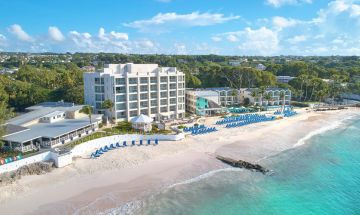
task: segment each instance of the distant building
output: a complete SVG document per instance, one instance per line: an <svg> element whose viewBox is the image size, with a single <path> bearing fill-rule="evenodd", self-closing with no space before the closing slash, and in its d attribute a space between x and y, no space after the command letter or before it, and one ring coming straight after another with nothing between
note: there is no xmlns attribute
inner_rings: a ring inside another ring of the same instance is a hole
<svg viewBox="0 0 360 215"><path fill-rule="evenodd" d="M247 61L246 57L245 59L231 60L229 60L228 64L232 66L240 66L243 62L247 62Z"/></svg>
<svg viewBox="0 0 360 215"><path fill-rule="evenodd" d="M205 89L191 89L186 91L186 110L191 113L199 115L208 116L224 112L226 110L225 106L234 106L240 104L238 99L239 93L237 90L229 88L207 88Z"/></svg>
<svg viewBox="0 0 360 215"><path fill-rule="evenodd" d="M295 78L296 77L286 76L277 76L277 82L284 83L290 83L288 82Z"/></svg>
<svg viewBox="0 0 360 215"><path fill-rule="evenodd" d="M102 108L102 104L104 100L110 99L114 104L113 110L109 113L115 121L129 121L133 118L141 114L146 115L156 120L163 120L181 118L185 117L185 75L174 67L160 67L156 64L136 64L129 63L125 64L112 64L106 65L104 69L98 72L92 72L84 73L84 85L85 103L94 106L95 113L103 113L108 111Z"/></svg>
<svg viewBox="0 0 360 215"><path fill-rule="evenodd" d="M102 115L92 115L91 124L88 116L79 112L83 106L81 105L74 105L73 103L57 102L45 102L37 105L26 108L27 112L9 120L5 123L6 134L1 138L4 142L4 146L17 151L25 152L40 149L49 149L75 140L90 134L98 129L98 125L101 121Z"/></svg>
<svg viewBox="0 0 360 215"><path fill-rule="evenodd" d="M271 100L267 101L264 96L257 95L259 96L253 98L253 94L252 96L254 90L258 90L256 88L252 88L250 89L241 89L240 96L241 94L240 102L241 100L242 103L243 99L248 98L250 103L250 104L260 106L275 106L282 105L285 101L285 105L290 105L291 99L291 90L287 89L277 88L269 88L265 89L265 91L264 95L268 93L271 95ZM281 91L285 93L285 99L280 97L280 96Z"/></svg>
<svg viewBox="0 0 360 215"><path fill-rule="evenodd" d="M262 64L258 64L256 67L256 69L262 71L266 70L266 66L265 66Z"/></svg>
<svg viewBox="0 0 360 215"><path fill-rule="evenodd" d="M2 68L4 69L0 69L0 74L12 74L17 72L18 70L18 68L11 69L7 68Z"/></svg>
<svg viewBox="0 0 360 215"><path fill-rule="evenodd" d="M96 70L97 69L93 66L85 66L81 68L82 71L87 72L95 72Z"/></svg>

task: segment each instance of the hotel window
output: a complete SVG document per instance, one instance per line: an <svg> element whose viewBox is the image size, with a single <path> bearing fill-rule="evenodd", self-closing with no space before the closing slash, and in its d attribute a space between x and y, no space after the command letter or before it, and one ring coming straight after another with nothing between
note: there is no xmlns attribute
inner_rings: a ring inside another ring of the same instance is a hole
<svg viewBox="0 0 360 215"><path fill-rule="evenodd" d="M184 103L185 100L184 97L179 97L178 100L179 103Z"/></svg>
<svg viewBox="0 0 360 215"><path fill-rule="evenodd" d="M116 87L116 92L117 94L122 93L126 93L126 87Z"/></svg>
<svg viewBox="0 0 360 215"><path fill-rule="evenodd" d="M126 112L117 112L117 118L126 118Z"/></svg>
<svg viewBox="0 0 360 215"><path fill-rule="evenodd" d="M178 110L183 110L183 105L181 104L178 105Z"/></svg>
<svg viewBox="0 0 360 215"><path fill-rule="evenodd" d="M167 98L168 95L167 92L161 92L160 94L161 98Z"/></svg>
<svg viewBox="0 0 360 215"><path fill-rule="evenodd" d="M184 81L184 76L178 76L178 81L180 82Z"/></svg>
<svg viewBox="0 0 360 215"><path fill-rule="evenodd" d="M115 78L115 81L116 85L125 85L125 78Z"/></svg>
<svg viewBox="0 0 360 215"><path fill-rule="evenodd" d="M96 109L102 109L102 103L98 103L98 101L95 106Z"/></svg>
<svg viewBox="0 0 360 215"><path fill-rule="evenodd" d="M170 84L170 89L176 89L176 84Z"/></svg>
<svg viewBox="0 0 360 215"><path fill-rule="evenodd" d="M132 93L139 91L138 90L137 86L129 86L129 92Z"/></svg>
<svg viewBox="0 0 360 215"><path fill-rule="evenodd" d="M174 106L170 106L170 111L176 111L176 105Z"/></svg>
<svg viewBox="0 0 360 215"><path fill-rule="evenodd" d="M124 103L120 103L116 104L116 109L119 110L125 110L126 108L126 104Z"/></svg>
<svg viewBox="0 0 360 215"><path fill-rule="evenodd" d="M143 84L147 84L148 82L148 78L146 77L141 77L140 79L140 83Z"/></svg>
<svg viewBox="0 0 360 215"><path fill-rule="evenodd" d="M168 78L167 76L164 76L160 78L160 82L165 83L163 82L167 82Z"/></svg>
<svg viewBox="0 0 360 215"><path fill-rule="evenodd" d="M176 91L170 91L170 97L176 97Z"/></svg>
<svg viewBox="0 0 360 215"><path fill-rule="evenodd" d="M98 101L104 101L105 99L104 98L104 94L96 94L95 96L95 100Z"/></svg>
<svg viewBox="0 0 360 215"><path fill-rule="evenodd" d="M179 96L183 96L184 94L184 90L179 90L178 93Z"/></svg>
<svg viewBox="0 0 360 215"><path fill-rule="evenodd" d="M144 86L140 86L140 90L141 92L145 92L148 91L148 86L146 85L142 85Z"/></svg>
<svg viewBox="0 0 360 215"><path fill-rule="evenodd" d="M152 107L157 106L157 100L151 100L151 105Z"/></svg>
<svg viewBox="0 0 360 215"><path fill-rule="evenodd" d="M162 99L160 103L162 105L167 105L168 101L167 99Z"/></svg>
<svg viewBox="0 0 360 215"><path fill-rule="evenodd" d="M180 89L184 88L184 84L182 83L178 83L178 88Z"/></svg>
<svg viewBox="0 0 360 215"><path fill-rule="evenodd" d="M95 86L95 92L98 93L104 93L104 86Z"/></svg>
<svg viewBox="0 0 360 215"><path fill-rule="evenodd" d="M175 76L170 76L170 82L176 82L177 77Z"/></svg>
<svg viewBox="0 0 360 215"><path fill-rule="evenodd" d="M150 86L151 91L157 91L157 85L151 85L151 88Z"/></svg>
<svg viewBox="0 0 360 215"><path fill-rule="evenodd" d="M167 84L161 84L160 89L161 90L167 90Z"/></svg>
<svg viewBox="0 0 360 215"><path fill-rule="evenodd" d="M134 117L138 115L136 109L135 111L131 111L129 112L130 116L130 117Z"/></svg>
<svg viewBox="0 0 360 215"><path fill-rule="evenodd" d="M148 99L148 94L146 93L142 93L144 94L140 94L140 99L143 100Z"/></svg>
<svg viewBox="0 0 360 215"><path fill-rule="evenodd" d="M129 94L129 101L137 101L137 94Z"/></svg>
<svg viewBox="0 0 360 215"><path fill-rule="evenodd" d="M137 84L137 78L129 78L129 84Z"/></svg>
<svg viewBox="0 0 360 215"><path fill-rule="evenodd" d="M143 109L145 110L141 110L141 114L148 115L149 115L148 110L149 109Z"/></svg>
<svg viewBox="0 0 360 215"><path fill-rule="evenodd" d="M122 102L127 100L126 99L125 95L117 95L116 97L116 101L118 102Z"/></svg>
<svg viewBox="0 0 360 215"><path fill-rule="evenodd" d="M157 93L151 93L151 99L156 98L157 98Z"/></svg>
<svg viewBox="0 0 360 215"><path fill-rule="evenodd" d="M140 102L140 108L143 108L148 107L148 101L142 101L144 102Z"/></svg>
<svg viewBox="0 0 360 215"><path fill-rule="evenodd" d="M151 114L155 114L158 113L157 108L151 108Z"/></svg>
<svg viewBox="0 0 360 215"><path fill-rule="evenodd" d="M150 80L151 83L157 83L157 77L151 77Z"/></svg>
<svg viewBox="0 0 360 215"><path fill-rule="evenodd" d="M161 107L160 110L160 112L165 113L163 112L168 112L168 108L166 107Z"/></svg>
<svg viewBox="0 0 360 215"><path fill-rule="evenodd" d="M176 104L176 98L171 98L170 100L170 104Z"/></svg>
<svg viewBox="0 0 360 215"><path fill-rule="evenodd" d="M95 84L99 85L103 85L104 83L104 78L95 78Z"/></svg>
<svg viewBox="0 0 360 215"><path fill-rule="evenodd" d="M134 109L138 108L137 102L133 102L129 104L130 109Z"/></svg>

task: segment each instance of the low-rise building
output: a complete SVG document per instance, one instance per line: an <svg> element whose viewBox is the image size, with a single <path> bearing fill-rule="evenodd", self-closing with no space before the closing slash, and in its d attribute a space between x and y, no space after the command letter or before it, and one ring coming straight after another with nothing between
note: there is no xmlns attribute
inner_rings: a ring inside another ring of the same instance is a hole
<svg viewBox="0 0 360 215"><path fill-rule="evenodd" d="M207 116L221 113L225 111L227 106L235 106L239 104L239 91L231 88L207 88L205 89L191 89L186 91L186 110L191 113Z"/></svg>
<svg viewBox="0 0 360 215"><path fill-rule="evenodd" d="M285 105L290 105L291 99L291 90L287 89L277 88L266 88L265 91L262 96L259 92L258 92L256 96L252 95L255 90L258 91L258 89L254 88L250 88L252 89L242 89L240 93L241 97L240 98L241 103L245 98L249 99L249 103L252 105L261 106L277 106L281 105L285 102ZM268 101L265 96L265 95L270 93L271 97ZM281 92L283 92L285 97L281 97Z"/></svg>
<svg viewBox="0 0 360 215"><path fill-rule="evenodd" d="M23 152L31 151L41 149L49 149L75 140L91 133L98 129L98 126L101 121L102 115L92 115L90 120L88 115L81 113L82 105L74 105L73 103L57 102L45 102L27 108L25 113L8 120L5 125L6 130L6 134L1 138L4 143L4 147Z"/></svg>
<svg viewBox="0 0 360 215"><path fill-rule="evenodd" d="M266 66L260 63L260 65L259 63L256 67L256 69L262 71L266 70Z"/></svg>
<svg viewBox="0 0 360 215"><path fill-rule="evenodd" d="M295 78L296 77L286 76L277 76L277 82L282 83L290 83L288 82Z"/></svg>

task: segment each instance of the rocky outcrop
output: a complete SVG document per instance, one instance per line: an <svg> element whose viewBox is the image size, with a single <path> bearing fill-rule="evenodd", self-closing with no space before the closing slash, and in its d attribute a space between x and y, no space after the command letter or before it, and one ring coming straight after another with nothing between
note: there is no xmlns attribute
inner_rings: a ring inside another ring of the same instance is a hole
<svg viewBox="0 0 360 215"><path fill-rule="evenodd" d="M217 155L219 156L216 156L217 159L233 167L243 168L255 171L260 172L264 174L268 174L272 172L271 171L265 168L258 164L253 164L249 162L241 160L235 160L230 158L224 157Z"/></svg>
<svg viewBox="0 0 360 215"><path fill-rule="evenodd" d="M54 167L54 161L47 161L45 162L41 162L35 163L20 167L20 168L14 171L1 174L0 177L0 185L2 185L14 182L15 180L19 179L23 176L30 175L39 175L51 172Z"/></svg>

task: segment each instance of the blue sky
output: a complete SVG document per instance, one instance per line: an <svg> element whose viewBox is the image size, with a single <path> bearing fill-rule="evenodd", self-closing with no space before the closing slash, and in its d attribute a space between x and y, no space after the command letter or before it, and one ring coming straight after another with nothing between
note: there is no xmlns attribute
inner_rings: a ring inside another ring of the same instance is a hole
<svg viewBox="0 0 360 215"><path fill-rule="evenodd" d="M75 0L2 0L0 4L0 51L55 52L105 52L128 53L188 54L254 55L360 55L360 0L354 0Z"/></svg>

